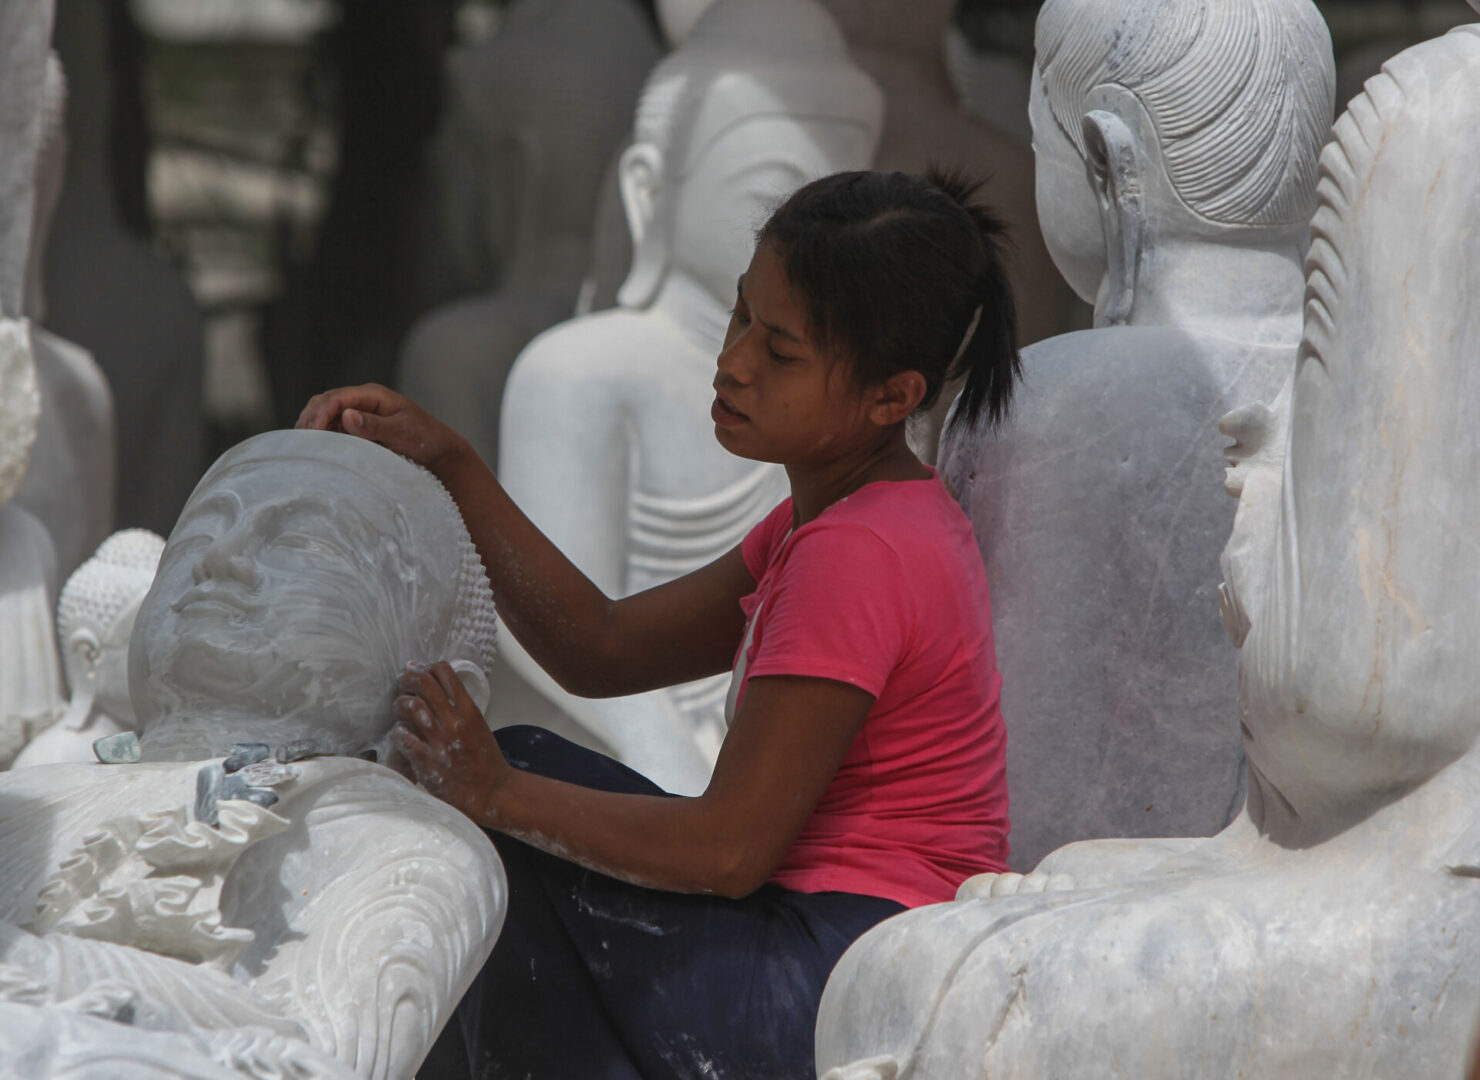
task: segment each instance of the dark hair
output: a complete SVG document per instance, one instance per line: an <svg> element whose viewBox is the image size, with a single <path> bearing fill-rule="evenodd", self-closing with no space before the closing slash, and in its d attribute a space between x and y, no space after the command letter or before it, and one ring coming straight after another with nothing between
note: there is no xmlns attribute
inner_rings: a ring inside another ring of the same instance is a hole
<svg viewBox="0 0 1480 1080"><path fill-rule="evenodd" d="M959 173L931 169L923 176L862 171L831 174L799 188L777 208L758 233L757 242L776 246L790 285L803 295L811 337L820 348L849 357L860 385L877 385L900 371L919 370L928 387L919 410L930 409L947 383L965 377L952 425L974 425L984 409L993 425L1004 418L1021 365L1016 343L1016 316L1001 253L1006 242L1004 226L994 212L971 200L981 185Z"/></svg>

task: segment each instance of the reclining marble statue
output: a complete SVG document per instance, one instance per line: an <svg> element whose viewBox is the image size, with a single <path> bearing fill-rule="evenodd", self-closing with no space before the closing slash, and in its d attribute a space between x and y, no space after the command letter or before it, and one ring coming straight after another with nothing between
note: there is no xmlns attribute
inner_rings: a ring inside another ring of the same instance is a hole
<svg viewBox="0 0 1480 1080"><path fill-rule="evenodd" d="M498 476L509 493L548 537L608 595L629 595L702 566L735 545L786 493L781 467L734 458L715 442L708 416L714 370L738 277L749 261L754 231L770 203L817 175L867 166L879 135L882 103L874 84L850 62L838 28L813 0L721 0L706 12L687 41L653 70L638 105L634 142L620 159L621 193L636 247L617 308L566 321L535 339L518 358L504 392ZM634 697L591 701L566 694L510 640L502 654L512 668L608 745L618 757L672 792L702 792L723 734L728 675Z"/></svg>
<svg viewBox="0 0 1480 1080"><path fill-rule="evenodd" d="M1030 104L1037 159L1038 196L1050 251L1074 290L1096 305L1096 328L1055 337L1024 350L1025 382L1001 433L956 433L942 447L942 474L973 521L992 584L1013 797L1013 866L1026 869L1062 843L1093 836L1209 834L1229 822L1241 800L1241 749L1229 712L1236 692L1233 661L1214 604L1219 553L1232 524L1233 506L1220 489L1223 444L1215 422L1238 403L1273 399L1299 343L1307 224L1314 207L1317 158L1332 119L1333 65L1328 31L1311 0L1049 0L1040 11Z"/></svg>
<svg viewBox="0 0 1480 1080"><path fill-rule="evenodd" d="M431 160L437 183L437 263L452 267L446 300L417 323L402 348L397 375L399 388L465 435L489 464L496 467L500 409L505 378L521 349L539 332L572 316L587 266L598 195L609 159L626 137L642 82L661 54L653 30L633 0L520 0L510 6L496 34L453 51L447 63L447 102Z"/></svg>
<svg viewBox="0 0 1480 1080"><path fill-rule="evenodd" d="M1243 813L1217 837L1172 845L1136 840L1074 844L1046 858L1032 887L1073 886L1032 895L1004 895L919 909L883 923L858 941L834 970L821 1006L816 1060L825 1080L1130 1077L1433 1077L1462 1075L1480 1019L1480 735L1473 656L1480 586L1480 445L1473 436L1480 393L1480 311L1472 301L1480 255L1467 226L1480 218L1480 25L1468 25L1392 58L1339 120L1320 160L1319 207L1313 219L1302 338L1284 417L1263 409L1241 413L1231 457L1241 504L1228 551L1225 607L1240 648L1238 714L1247 759L1249 794Z"/></svg>
<svg viewBox="0 0 1480 1080"><path fill-rule="evenodd" d="M463 817L376 761L386 753L394 684L408 661L446 656L485 705L495 623L488 580L450 496L426 470L367 442L330 433L289 431L256 436L222 455L193 492L159 559L157 574L137 613L129 649L129 689L141 732L130 755L131 731L99 742L99 756L122 764L49 764L0 773L0 1000L17 985L38 1008L74 999L102 980L120 1004L116 1038L126 1044L133 1027L190 1033L202 1039L289 1039L363 1077L411 1076L494 944L504 911L503 870L487 837Z"/></svg>

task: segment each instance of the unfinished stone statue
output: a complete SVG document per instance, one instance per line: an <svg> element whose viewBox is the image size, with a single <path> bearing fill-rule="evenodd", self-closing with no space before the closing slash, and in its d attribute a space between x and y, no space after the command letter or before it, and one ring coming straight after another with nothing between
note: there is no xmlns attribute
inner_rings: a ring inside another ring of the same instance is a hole
<svg viewBox="0 0 1480 1080"><path fill-rule="evenodd" d="M146 530L126 530L110 537L87 562L69 577L61 592L56 623L70 697L65 714L54 724L34 736L13 762L16 768L69 761L88 762L95 760L93 746L95 740L136 728L127 682L127 659L130 638L139 606L152 583L165 540Z"/></svg>
<svg viewBox="0 0 1480 1080"><path fill-rule="evenodd" d="M38 1L0 6L0 769L6 768L34 731L55 721L64 706L52 619L57 577L54 548L46 528L29 512L12 500L26 476L36 439L42 399L33 358L31 328L19 315L33 220L37 151L40 140L44 73L52 15L50 3Z"/></svg>
<svg viewBox="0 0 1480 1080"><path fill-rule="evenodd" d="M566 322L535 339L516 362L504 396L499 476L511 495L541 529L608 595L628 595L702 566L735 545L786 493L782 469L733 457L716 444L708 414L715 365L736 288L767 206L812 177L868 164L879 132L882 101L872 82L850 62L838 28L813 0L720 0L704 16L685 45L654 69L638 106L634 143L621 157L621 193L637 248L616 309ZM702 791L724 730L725 676L637 697L590 701L566 695L512 643L504 652L510 664L630 764L673 792Z"/></svg>
<svg viewBox="0 0 1480 1080"><path fill-rule="evenodd" d="M1212 840L1071 844L995 897L920 909L880 924L843 956L822 999L817 1064L826 1080L884 1078L1272 1077L1458 1076L1472 1049L1480 998L1480 750L1472 661L1480 556L1471 540L1480 524L1480 448L1473 439L1480 313L1471 301L1480 253L1460 224L1480 216L1480 158L1471 135L1480 121L1480 26L1468 26L1400 54L1353 101L1321 158L1320 205L1312 226L1304 331L1289 397L1287 454L1266 452L1283 420L1254 410L1238 418L1234 464L1243 497L1231 555L1230 610L1243 612L1238 709L1248 761L1249 801L1236 822ZM1063 891L1000 896L1055 884Z"/></svg>
<svg viewBox="0 0 1480 1080"><path fill-rule="evenodd" d="M942 472L974 524L992 584L1013 799L1013 866L1025 869L1062 843L1097 835L1207 835L1230 821L1241 800L1241 747L1228 713L1236 689L1231 655L1217 616L1218 555L1232 524L1233 507L1219 489L1224 444L1215 421L1240 402L1273 399L1298 343L1307 222L1314 207L1316 160L1330 126L1333 68L1327 28L1310 0L1146 0L1109 6L1088 0L1049 0L1039 14L1031 109L1049 249L1078 294L1096 303L1096 329L1059 336L1024 351L1025 380L1006 429L947 439Z"/></svg>
<svg viewBox="0 0 1480 1080"><path fill-rule="evenodd" d="M66 89L59 60L48 56L40 105L41 119L32 224L24 283L23 314L31 320L31 341L41 397L41 410L31 464L15 502L32 512L48 530L56 549L59 576L65 578L106 538L113 524L115 476L115 427L111 391L100 368L86 350L42 328L46 313L42 270L47 237L65 171L66 137L64 124Z"/></svg>
<svg viewBox="0 0 1480 1080"><path fill-rule="evenodd" d="M446 658L484 705L495 621L486 575L450 497L427 471L365 441L330 433L289 431L258 436L223 454L194 491L160 558L153 584L139 608L129 654L129 689L142 734L129 755L129 733L99 742L99 757L131 764L43 764L0 775L0 922L17 926L58 955L30 962L65 999L105 976L137 994L132 1024L209 1036L260 1029L303 1041L364 1077L410 1077L493 945L504 912L503 872L489 841L470 821L372 760L385 752L395 680L407 661ZM19 962L0 941L0 964Z"/></svg>
<svg viewBox="0 0 1480 1080"><path fill-rule="evenodd" d="M446 110L432 160L440 184L438 265L449 267L445 294L463 297L433 311L414 328L403 347L397 378L402 389L463 434L491 465L496 461L500 407L507 372L522 348L539 332L572 315L587 266L598 195L608 160L626 136L642 81L661 53L649 24L631 0L518 0L494 36L455 51L448 61Z"/></svg>
<svg viewBox="0 0 1480 1080"><path fill-rule="evenodd" d="M109 153L115 89L109 42L109 0L71 0L57 9L55 44L69 77L66 101L67 171L45 251L46 328L89 351L105 374L113 393L117 430L117 517L120 524L167 532L206 464L202 389L204 354L202 321L191 294L177 272L154 251L149 241L129 230L119 216Z"/></svg>

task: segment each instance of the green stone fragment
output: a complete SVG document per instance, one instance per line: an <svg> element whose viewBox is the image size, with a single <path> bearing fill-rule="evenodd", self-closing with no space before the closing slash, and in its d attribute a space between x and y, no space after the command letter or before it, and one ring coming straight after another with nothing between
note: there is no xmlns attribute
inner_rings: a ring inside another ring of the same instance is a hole
<svg viewBox="0 0 1480 1080"><path fill-rule="evenodd" d="M141 755L137 733L131 730L96 739L92 744L94 753L98 760L105 764L127 764L139 762Z"/></svg>

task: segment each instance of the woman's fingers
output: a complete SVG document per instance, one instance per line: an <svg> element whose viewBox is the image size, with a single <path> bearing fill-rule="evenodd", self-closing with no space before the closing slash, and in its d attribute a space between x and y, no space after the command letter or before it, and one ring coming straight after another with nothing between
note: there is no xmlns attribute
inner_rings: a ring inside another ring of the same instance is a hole
<svg viewBox="0 0 1480 1080"><path fill-rule="evenodd" d="M361 386L339 388L315 395L302 410L295 426L301 429L330 430L347 408L366 412L379 412L382 405L393 393L378 384L366 384Z"/></svg>
<svg viewBox="0 0 1480 1080"><path fill-rule="evenodd" d="M430 671L431 676L446 695L449 705L457 709L467 698L460 680L450 664L444 660L433 665Z"/></svg>

